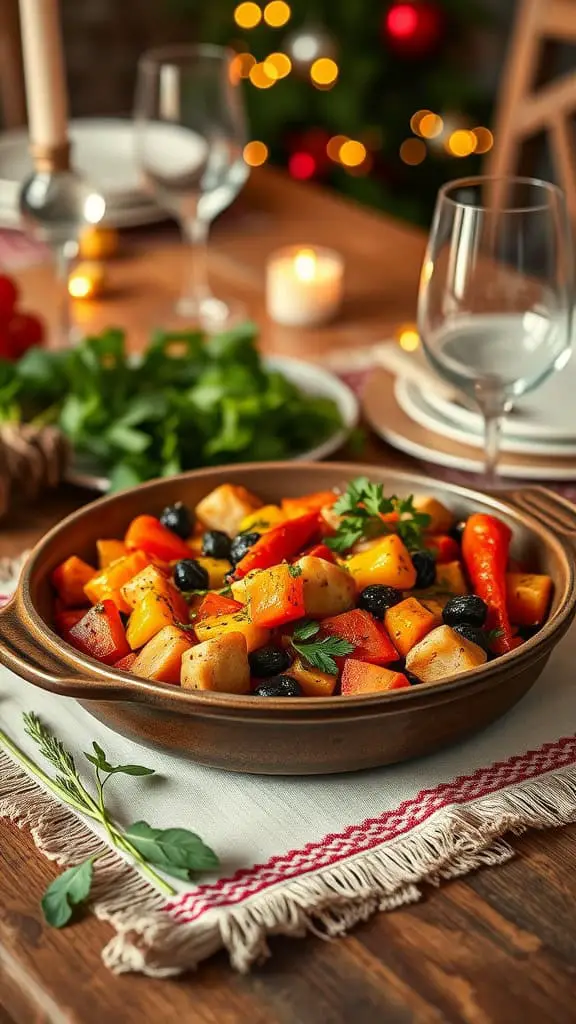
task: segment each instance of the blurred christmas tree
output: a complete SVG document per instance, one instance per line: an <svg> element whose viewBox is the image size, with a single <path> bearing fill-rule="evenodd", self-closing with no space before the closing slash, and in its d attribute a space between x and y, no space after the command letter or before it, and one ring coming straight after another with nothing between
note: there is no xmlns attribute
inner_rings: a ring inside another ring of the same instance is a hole
<svg viewBox="0 0 576 1024"><path fill-rule="evenodd" d="M236 49L235 72L245 80L252 141L244 155L254 167L268 160L287 167L293 178L322 180L361 201L384 209L422 224L429 220L438 186L450 178L479 171L480 156L492 146L492 134L482 126L489 110L486 97L481 95L471 73L470 57L475 31L486 19L474 0L266 0L254 2L176 0L200 17L202 40L227 44Z"/></svg>

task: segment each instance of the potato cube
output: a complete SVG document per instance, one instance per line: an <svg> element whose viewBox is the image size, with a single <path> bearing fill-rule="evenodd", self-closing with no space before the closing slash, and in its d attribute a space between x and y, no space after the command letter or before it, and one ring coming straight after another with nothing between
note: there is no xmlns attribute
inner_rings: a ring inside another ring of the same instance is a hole
<svg viewBox="0 0 576 1024"><path fill-rule="evenodd" d="M399 536L395 534L391 534L382 538L378 544L366 551L351 557L347 562L347 566L355 581L359 591L372 584L381 584L404 590L412 589L416 582L416 572L408 551Z"/></svg>
<svg viewBox="0 0 576 1024"><path fill-rule="evenodd" d="M130 669L135 675L168 683L178 684L180 679L182 655L192 646L192 637L175 626L169 625L162 628L142 649L137 656Z"/></svg>
<svg viewBox="0 0 576 1024"><path fill-rule="evenodd" d="M290 667L288 674L300 683L304 696L311 697L316 697L331 696L334 692L338 678L337 674L332 675L321 671L308 665L305 665L301 659L297 657Z"/></svg>
<svg viewBox="0 0 576 1024"><path fill-rule="evenodd" d="M180 680L182 688L240 694L247 694L250 689L250 674L245 637L239 633L230 632L205 641L189 649L183 654Z"/></svg>
<svg viewBox="0 0 576 1024"><path fill-rule="evenodd" d="M225 532L232 537L238 533L243 519L253 511L261 507L263 502L241 485L223 484L216 488L196 505L196 516L210 529L216 529Z"/></svg>
<svg viewBox="0 0 576 1024"><path fill-rule="evenodd" d="M436 586L455 595L464 595L470 592L469 590L461 563L457 561L437 565Z"/></svg>
<svg viewBox="0 0 576 1024"><path fill-rule="evenodd" d="M322 618L335 615L348 610L354 606L356 597L356 585L352 576L346 569L320 558L312 556L304 556L297 561L297 566L302 569L302 576L304 587L304 600L306 615L313 618Z"/></svg>
<svg viewBox="0 0 576 1024"><path fill-rule="evenodd" d="M462 674L475 669L486 662L487 654L480 647L461 636L445 624L431 631L414 647L409 652L406 658L406 668L425 683L439 682L450 676Z"/></svg>
<svg viewBox="0 0 576 1024"><path fill-rule="evenodd" d="M524 573L508 573L506 577L507 597L507 602L510 619L513 624L527 627L539 625L546 617L552 594L553 582L549 576Z"/></svg>

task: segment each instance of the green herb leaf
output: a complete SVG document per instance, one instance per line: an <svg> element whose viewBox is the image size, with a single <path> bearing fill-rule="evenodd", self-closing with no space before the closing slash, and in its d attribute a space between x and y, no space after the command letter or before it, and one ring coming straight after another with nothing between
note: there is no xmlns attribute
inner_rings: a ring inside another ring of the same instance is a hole
<svg viewBox="0 0 576 1024"><path fill-rule="evenodd" d="M295 564L292 564L288 566L289 575L292 577L297 578L301 576L303 571L301 567Z"/></svg>
<svg viewBox="0 0 576 1024"><path fill-rule="evenodd" d="M319 640L313 640L307 643L292 639L292 645L297 652L309 665L329 674L337 674L338 667L334 659L351 653L355 650L355 645L341 637L335 636L329 636Z"/></svg>
<svg viewBox="0 0 576 1024"><path fill-rule="evenodd" d="M74 907L84 902L90 893L93 877L93 857L76 866L65 871L50 884L42 897L41 904L44 917L47 923L56 928L61 928L69 922L72 916Z"/></svg>
<svg viewBox="0 0 576 1024"><path fill-rule="evenodd" d="M182 872L214 870L219 862L215 853L205 845L198 835L182 828L173 828L164 830L152 828L146 821L138 821L131 825L124 834L147 861L160 867L168 873L176 868L179 872L178 877L188 877Z"/></svg>
<svg viewBox="0 0 576 1024"><path fill-rule="evenodd" d="M109 762L105 753L101 747L93 740L94 755L85 752L84 755L89 762L93 764L96 768L110 775L115 774L124 774L132 776L144 776L154 774L154 770L143 766L133 764L119 765L114 766Z"/></svg>
<svg viewBox="0 0 576 1024"><path fill-rule="evenodd" d="M319 623L312 620L304 620L297 624L293 631L293 639L298 640L302 640L304 641L316 635L320 631L320 627Z"/></svg>
<svg viewBox="0 0 576 1024"><path fill-rule="evenodd" d="M415 509L412 496L401 500L396 496L386 497L383 492L383 485L370 482L367 477L359 477L349 483L347 490L334 505L335 512L343 517L334 536L326 540L327 545L332 549L341 553L350 550L360 539L371 539L394 532L398 534L411 552L422 547L422 533L430 521L430 516ZM385 522L381 517L396 511L399 517L398 521L392 524Z"/></svg>

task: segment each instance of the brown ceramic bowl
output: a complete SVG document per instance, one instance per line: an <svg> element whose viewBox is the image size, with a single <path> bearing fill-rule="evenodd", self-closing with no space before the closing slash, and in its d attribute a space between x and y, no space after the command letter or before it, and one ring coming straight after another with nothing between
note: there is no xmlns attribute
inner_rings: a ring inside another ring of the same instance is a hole
<svg viewBox="0 0 576 1024"><path fill-rule="evenodd" d="M201 763L230 770L272 774L307 774L349 771L397 762L429 753L488 725L512 707L532 686L576 613L576 596L573 550L568 542L576 533L576 508L541 489L517 492L504 500L384 467L337 464L276 463L209 469L151 483L95 502L71 515L47 534L31 553L14 599L0 614L0 661L19 675L44 689L78 699L86 710L114 730L135 740L174 752ZM335 486L344 487L349 479L361 473L383 482L390 493L428 492L440 498L459 518L479 509L499 515L514 529L513 555L554 578L555 596L549 619L541 631L518 650L465 675L388 694L355 697L268 699L190 691L133 677L80 655L57 636L51 625L53 597L49 580L54 567L73 552L94 562L96 538L122 536L131 518L142 512L159 513L164 506L180 499L192 506L212 488L225 481L244 484L267 502Z"/></svg>

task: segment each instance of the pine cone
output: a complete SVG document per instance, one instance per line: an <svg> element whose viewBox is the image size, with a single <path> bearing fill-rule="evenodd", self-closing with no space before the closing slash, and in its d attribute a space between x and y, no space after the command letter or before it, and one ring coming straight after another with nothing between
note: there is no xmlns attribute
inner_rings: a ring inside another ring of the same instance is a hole
<svg viewBox="0 0 576 1024"><path fill-rule="evenodd" d="M29 502L35 500L43 489L57 486L64 476L69 462L70 452L69 443L59 429L53 426L35 427L28 424L7 424L0 425L0 516L5 515L12 506L19 502Z"/></svg>

